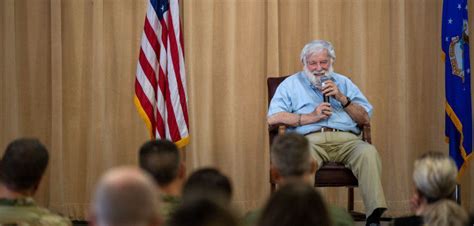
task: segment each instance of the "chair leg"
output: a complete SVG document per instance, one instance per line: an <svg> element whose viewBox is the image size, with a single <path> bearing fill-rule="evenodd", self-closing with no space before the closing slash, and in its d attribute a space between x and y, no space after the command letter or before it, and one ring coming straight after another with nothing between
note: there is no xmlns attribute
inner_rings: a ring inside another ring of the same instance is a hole
<svg viewBox="0 0 474 226"><path fill-rule="evenodd" d="M352 187L348 187L348 201L347 208L349 213L355 221L365 221L366 219L366 217L364 213L362 213L354 211L354 188Z"/></svg>
<svg viewBox="0 0 474 226"><path fill-rule="evenodd" d="M276 190L276 184L271 182L270 181L271 185L271 194L275 192Z"/></svg>
<svg viewBox="0 0 474 226"><path fill-rule="evenodd" d="M352 212L354 209L354 191L353 187L349 187L348 190L348 201L347 205L348 212Z"/></svg>

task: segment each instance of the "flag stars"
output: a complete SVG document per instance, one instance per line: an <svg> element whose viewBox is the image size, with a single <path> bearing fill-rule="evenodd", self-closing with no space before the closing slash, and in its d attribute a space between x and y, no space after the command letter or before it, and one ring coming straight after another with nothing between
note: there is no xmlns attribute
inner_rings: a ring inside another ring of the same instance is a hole
<svg viewBox="0 0 474 226"><path fill-rule="evenodd" d="M448 35L445 39L446 42L449 42L449 38Z"/></svg>
<svg viewBox="0 0 474 226"><path fill-rule="evenodd" d="M448 21L449 24L452 24L453 20L452 18L449 18Z"/></svg>
<svg viewBox="0 0 474 226"><path fill-rule="evenodd" d="M461 10L462 6L461 8L461 4L458 4L458 8L457 6L458 10Z"/></svg>
<svg viewBox="0 0 474 226"><path fill-rule="evenodd" d="M161 7L161 11L164 12L165 8L165 6L163 4Z"/></svg>
<svg viewBox="0 0 474 226"><path fill-rule="evenodd" d="M470 73L470 68L467 68L466 70L469 75Z"/></svg>

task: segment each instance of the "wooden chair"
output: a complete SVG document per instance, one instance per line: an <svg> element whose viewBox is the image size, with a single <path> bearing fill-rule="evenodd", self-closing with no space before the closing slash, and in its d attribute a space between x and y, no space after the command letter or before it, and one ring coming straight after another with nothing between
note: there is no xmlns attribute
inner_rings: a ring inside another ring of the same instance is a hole
<svg viewBox="0 0 474 226"><path fill-rule="evenodd" d="M354 187L358 187L358 181L350 169L343 164L338 162L325 162L318 170L315 176L315 187L348 187L348 199L347 210L356 221L361 221L365 220L365 214L359 213L354 211ZM285 76L283 77L270 77L267 79L268 93L268 104L269 104L279 84L289 76ZM269 126L269 136L270 146L272 143L274 138L279 134L284 133L286 126L284 125L278 125L274 126ZM366 125L360 126L363 133L363 138L366 142L371 143L370 124ZM276 184L270 175L271 191L274 192L276 188Z"/></svg>

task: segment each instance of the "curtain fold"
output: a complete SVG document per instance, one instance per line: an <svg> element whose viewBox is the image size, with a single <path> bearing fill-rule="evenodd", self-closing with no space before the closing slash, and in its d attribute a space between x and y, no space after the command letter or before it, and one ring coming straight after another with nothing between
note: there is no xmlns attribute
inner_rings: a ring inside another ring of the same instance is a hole
<svg viewBox="0 0 474 226"><path fill-rule="evenodd" d="M374 114L371 120L373 141L382 158L383 168L383 184L389 208L389 215L396 216L408 213L409 199L413 189L411 175L414 160L422 153L431 150L447 152L448 148L444 141L444 72L440 56L441 0L359 0L264 0L181 0L190 118L190 143L185 149L188 172L203 166L217 167L232 179L234 187L234 203L241 212L262 206L269 194L269 149L266 121L267 101L266 77L291 74L302 69L299 57L303 45L313 39L327 39L335 45L337 58L334 70L351 77L374 106ZM136 66L147 4L147 0L0 0L0 141L1 153L12 139L22 136L39 137L49 148L51 156L50 165L36 197L40 203L75 219L86 219L95 184L102 173L110 167L125 164L137 165L138 147L149 138L145 127L133 105L133 91ZM474 170L471 165L462 178L461 187L464 207L474 211L474 195L470 195L474 178ZM345 189L321 189L327 201L345 207L346 197ZM356 209L363 211L362 199L356 195Z"/></svg>

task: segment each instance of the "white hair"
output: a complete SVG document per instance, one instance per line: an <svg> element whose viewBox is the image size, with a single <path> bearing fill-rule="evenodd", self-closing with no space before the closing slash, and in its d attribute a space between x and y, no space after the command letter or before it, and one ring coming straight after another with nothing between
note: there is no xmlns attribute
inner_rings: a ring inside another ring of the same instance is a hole
<svg viewBox="0 0 474 226"><path fill-rule="evenodd" d="M93 203L93 212L96 222L100 226L106 226L153 225L160 222L159 211L159 199L158 192L152 178L143 171L135 167L121 167L110 170L101 178L97 187Z"/></svg>
<svg viewBox="0 0 474 226"><path fill-rule="evenodd" d="M456 179L457 175L457 168L453 160L446 155L438 152L428 152L415 161L414 167L413 178L416 187L429 202L433 202L441 199L450 198L454 191L457 181Z"/></svg>
<svg viewBox="0 0 474 226"><path fill-rule="evenodd" d="M307 63L307 58L313 54L318 53L324 50L327 50L328 54L331 59L332 63L334 63L336 58L336 56L335 51L333 46L330 42L323 40L313 40L305 45L302 50L301 53L300 57L302 62L306 67Z"/></svg>

